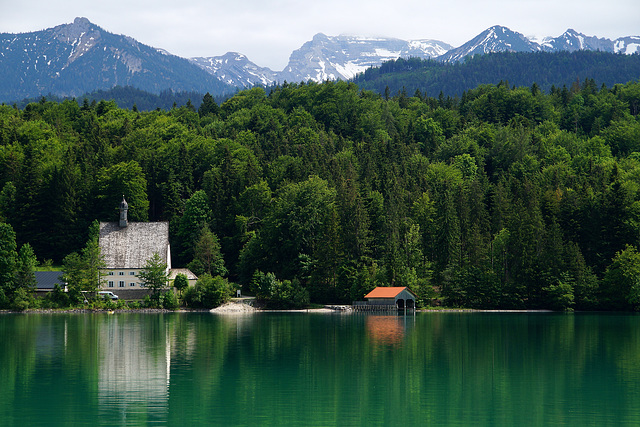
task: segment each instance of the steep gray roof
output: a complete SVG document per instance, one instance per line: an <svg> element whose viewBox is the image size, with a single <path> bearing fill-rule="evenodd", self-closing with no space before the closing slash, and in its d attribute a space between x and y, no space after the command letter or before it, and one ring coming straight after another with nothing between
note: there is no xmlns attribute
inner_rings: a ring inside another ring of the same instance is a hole
<svg viewBox="0 0 640 427"><path fill-rule="evenodd" d="M100 222L99 245L108 269L142 269L147 261L156 251L165 264L171 261L167 259L169 242L169 222L161 222L146 223L138 222L130 222L127 227L120 227L118 222Z"/></svg>

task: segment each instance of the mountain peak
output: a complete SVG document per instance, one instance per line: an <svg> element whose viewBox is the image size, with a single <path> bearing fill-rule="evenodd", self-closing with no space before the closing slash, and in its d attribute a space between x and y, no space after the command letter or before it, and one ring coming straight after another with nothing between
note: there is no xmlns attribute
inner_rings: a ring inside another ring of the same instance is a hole
<svg viewBox="0 0 640 427"><path fill-rule="evenodd" d="M603 38L601 39L591 36L587 36L569 27L563 34L558 37L553 38L551 37L545 38L541 46L543 50L550 51L564 50L568 51L585 50L596 50L609 52L613 52L614 46L614 42L608 39Z"/></svg>
<svg viewBox="0 0 640 427"><path fill-rule="evenodd" d="M489 31L500 32L504 33L508 31L512 31L509 28L501 25L495 25L486 30Z"/></svg>
<svg viewBox="0 0 640 427"><path fill-rule="evenodd" d="M76 17L74 20L73 25L80 26L86 26L91 25L91 23L88 18L84 17Z"/></svg>
<svg viewBox="0 0 640 427"><path fill-rule="evenodd" d="M312 41L316 42L321 41L325 41L329 39L329 37L323 33L320 32L320 33L315 34L312 39Z"/></svg>
<svg viewBox="0 0 640 427"><path fill-rule="evenodd" d="M350 35L328 36L322 33L317 33L313 38L291 54L287 68L277 75L279 81L295 82L312 80L319 81L341 79L346 80L354 77L368 68L381 65L385 61L411 57L425 58L433 58L443 53L451 47L447 44L442 42L430 40L407 41L394 38Z"/></svg>
<svg viewBox="0 0 640 427"><path fill-rule="evenodd" d="M450 51L438 58L446 62L454 62L462 60L466 56L478 54L484 54L494 52L532 52L540 50L540 46L536 43L531 42L525 36L506 27L498 25L495 25L484 31L470 41L455 49L450 50Z"/></svg>
<svg viewBox="0 0 640 427"><path fill-rule="evenodd" d="M1 101L19 99L50 93L62 96L75 96L96 90L129 85L154 93L158 93L169 88L176 91L189 90L208 91L217 88L223 91L232 91L227 86L184 58L163 54L157 49L139 43L130 37L111 34L83 17L78 17L72 22L36 32L14 35L0 34L0 65L3 70L15 70L12 74L5 73L0 81L0 97Z"/></svg>
<svg viewBox="0 0 640 427"><path fill-rule="evenodd" d="M53 29L54 35L60 42L69 43L74 41L89 33L94 37L99 36L99 28L90 22L87 18L81 17L76 17L73 23L60 25Z"/></svg>

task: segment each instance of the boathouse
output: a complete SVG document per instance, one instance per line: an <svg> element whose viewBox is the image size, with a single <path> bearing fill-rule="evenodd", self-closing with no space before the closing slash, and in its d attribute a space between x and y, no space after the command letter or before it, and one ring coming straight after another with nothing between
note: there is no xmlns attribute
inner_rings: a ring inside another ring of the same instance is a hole
<svg viewBox="0 0 640 427"><path fill-rule="evenodd" d="M404 309L415 309L415 304L416 296L406 287L376 287L376 288L363 297L367 300L354 303L354 307L358 310L371 310L378 311Z"/></svg>

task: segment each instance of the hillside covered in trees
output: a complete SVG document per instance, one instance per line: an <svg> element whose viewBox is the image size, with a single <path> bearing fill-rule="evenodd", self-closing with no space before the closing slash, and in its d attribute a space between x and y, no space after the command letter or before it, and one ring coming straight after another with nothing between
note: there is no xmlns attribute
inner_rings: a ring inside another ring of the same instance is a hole
<svg viewBox="0 0 640 427"><path fill-rule="evenodd" d="M608 87L586 79L569 87L543 92L538 85L515 88L507 83L476 87L458 98L397 95L387 99L350 83L288 84L268 92L258 87L238 94L219 106L207 95L197 111L192 105L149 112L122 109L109 101L79 105L74 101L30 103L23 109L0 105L0 220L12 225L19 247L29 242L39 260L51 259L58 264L66 255L83 247L93 220L116 221L123 193L129 204L130 221L170 221L173 266L195 265L201 272L225 275L255 292L274 298L349 303L376 286L410 286L426 306L440 300L443 305L482 308L629 309L640 308L640 82ZM224 259L202 253L219 245Z"/></svg>
<svg viewBox="0 0 640 427"><path fill-rule="evenodd" d="M573 52L500 52L470 56L461 62L447 63L435 60L425 60L418 58L399 59L387 62L378 67L373 67L358 75L353 80L362 89L375 91L379 94L405 92L411 95L418 91L424 95L435 96L462 96L464 92L475 88L483 84L497 84L507 76L510 83L516 86L529 86L534 82L547 93L554 87L570 86L576 81L581 82L588 78L610 87L617 83L638 79L640 67L640 54L627 55L596 51L585 51L581 50Z"/></svg>

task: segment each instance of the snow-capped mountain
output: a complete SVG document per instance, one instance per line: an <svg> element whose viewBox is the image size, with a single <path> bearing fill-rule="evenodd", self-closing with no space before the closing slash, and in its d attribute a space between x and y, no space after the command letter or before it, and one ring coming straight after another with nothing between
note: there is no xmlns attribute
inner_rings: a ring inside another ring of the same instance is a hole
<svg viewBox="0 0 640 427"><path fill-rule="evenodd" d="M433 58L442 54L449 50L451 46L443 42L435 40L425 40L407 41L391 38L373 38L341 35L332 37L321 34L314 35L313 39L291 54L288 65L279 75L280 79L294 82L311 80L318 81L341 79L346 80L352 78L357 74L373 66L378 66L387 61L405 57Z"/></svg>
<svg viewBox="0 0 640 427"><path fill-rule="evenodd" d="M587 36L572 29L568 30L558 37L547 37L540 39L533 37L526 37L522 34L501 26L493 26L458 48L452 49L436 59L448 62L454 62L459 61L470 55L498 52L535 52L539 51L550 52L586 50L632 54L640 50L640 37L632 36L619 38L613 41L609 39L592 36Z"/></svg>
<svg viewBox="0 0 640 427"><path fill-rule="evenodd" d="M77 96L100 89L109 89L117 85L123 86L130 85L149 92L158 93L164 90L205 92L212 91L233 92L234 88L229 87L187 60L142 44L127 36L112 34L93 24L87 18L76 18L72 24L65 24L38 32L15 34L0 33L0 101L13 101L28 97L44 96L49 93L64 96Z"/></svg>
<svg viewBox="0 0 640 427"><path fill-rule="evenodd" d="M610 52L613 52L614 42L608 39L586 36L572 29L569 29L559 37L553 38L548 37L542 40L540 44L543 50L553 52L560 51L595 50Z"/></svg>
<svg viewBox="0 0 640 427"><path fill-rule="evenodd" d="M459 47L450 50L437 59L447 62L454 62L459 61L470 55L493 53L494 52L533 52L541 50L540 45L530 40L520 33L513 31L506 27L500 26L493 26Z"/></svg>
<svg viewBox="0 0 640 427"><path fill-rule="evenodd" d="M502 26L493 26L460 47L454 48L445 42L427 39L408 41L393 38L349 36L329 36L319 33L291 54L288 65L280 72L256 65L242 54L230 52L222 56L185 59L171 54L165 50L144 45L129 37L110 33L95 25L85 18L76 18L74 22L37 32L17 34L0 33L0 102L51 94L66 96L76 96L96 90L128 85L157 94L163 90L208 92L219 95L232 92L236 89L260 85L268 86L274 83L350 79L369 68L390 60L413 57L451 62L459 61L469 55L506 51L517 52L596 50L628 54L640 53L640 36L621 37L615 40L586 36L571 29L559 36L540 39L530 38Z"/></svg>
<svg viewBox="0 0 640 427"><path fill-rule="evenodd" d="M264 67L260 67L248 60L247 56L234 52L229 52L222 56L212 57L200 57L190 58L191 61L222 81L230 85L238 87L249 87L258 84L267 86L277 81L277 74L268 68Z"/></svg>
<svg viewBox="0 0 640 427"><path fill-rule="evenodd" d="M628 36L619 38L614 41L614 53L633 54L640 54L640 36Z"/></svg>
<svg viewBox="0 0 640 427"><path fill-rule="evenodd" d="M192 61L223 81L241 87L252 86L256 84L267 85L283 81L296 82L311 80L318 81L342 79L347 80L373 66L379 66L385 61L408 57L435 58L453 47L441 41L431 40L423 40L407 41L390 38L373 38L341 35L337 36L327 36L320 33L291 54L288 65L280 72L260 67L250 61L243 55L236 53L228 53L222 56L191 58Z"/></svg>

